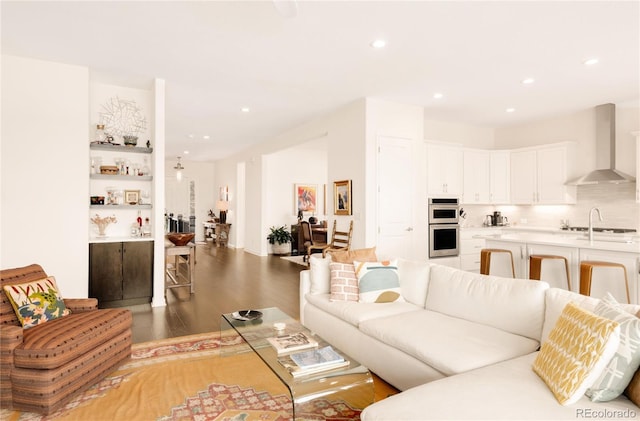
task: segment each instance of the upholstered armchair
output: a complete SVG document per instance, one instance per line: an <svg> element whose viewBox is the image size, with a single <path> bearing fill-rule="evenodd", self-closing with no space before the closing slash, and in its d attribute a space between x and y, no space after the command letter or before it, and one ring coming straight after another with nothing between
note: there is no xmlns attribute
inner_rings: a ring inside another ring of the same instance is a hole
<svg viewBox="0 0 640 421"><path fill-rule="evenodd" d="M8 284L16 288L20 285L45 279L47 275L39 265L33 265L0 271L0 341L0 405L4 408L49 414L61 407L77 394L99 381L129 358L131 354L131 312L126 309L97 309L97 299L64 299L64 304L71 313L28 328L23 327L4 289Z"/></svg>

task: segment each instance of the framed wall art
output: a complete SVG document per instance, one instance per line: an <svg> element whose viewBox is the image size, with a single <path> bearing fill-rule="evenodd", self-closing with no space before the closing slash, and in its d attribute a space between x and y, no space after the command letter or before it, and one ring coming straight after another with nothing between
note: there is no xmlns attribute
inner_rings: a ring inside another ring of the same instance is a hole
<svg viewBox="0 0 640 421"><path fill-rule="evenodd" d="M140 190L125 190L124 193L124 201L126 204L135 205L139 204L140 198Z"/></svg>
<svg viewBox="0 0 640 421"><path fill-rule="evenodd" d="M315 213L317 205L317 185L305 184L295 184L294 191L294 207L295 205L294 213L297 215L298 211Z"/></svg>
<svg viewBox="0 0 640 421"><path fill-rule="evenodd" d="M352 195L351 180L335 181L334 184L334 215L352 215Z"/></svg>

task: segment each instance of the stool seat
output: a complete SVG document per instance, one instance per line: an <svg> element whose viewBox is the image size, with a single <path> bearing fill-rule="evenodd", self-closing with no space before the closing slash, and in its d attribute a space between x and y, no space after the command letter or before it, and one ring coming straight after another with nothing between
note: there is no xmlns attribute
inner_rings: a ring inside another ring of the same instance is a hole
<svg viewBox="0 0 640 421"><path fill-rule="evenodd" d="M590 296L591 294L591 289L593 281L593 268L615 268L622 269L622 276L624 283L626 293L627 303L630 303L630 297L627 273L626 268L623 264L603 261L582 261L580 265L580 294ZM610 281L610 278L606 279ZM602 283L604 280L600 280Z"/></svg>
<svg viewBox="0 0 640 421"><path fill-rule="evenodd" d="M515 270L512 252L506 249L481 249L480 268L480 273L486 275L491 275L491 264L492 256L497 255L502 255L506 257L510 260L510 271L508 267L504 268L505 264L504 262L502 267L498 266L499 276L508 276L509 271L511 277L515 278ZM493 268L496 268L497 264L494 264ZM493 273L494 275L497 273Z"/></svg>
<svg viewBox="0 0 640 421"><path fill-rule="evenodd" d="M542 265L545 260L564 260L567 286L567 290L571 291L570 275L569 264L567 259L563 256L555 255L551 255L535 254L530 256L529 279L534 280L541 280Z"/></svg>

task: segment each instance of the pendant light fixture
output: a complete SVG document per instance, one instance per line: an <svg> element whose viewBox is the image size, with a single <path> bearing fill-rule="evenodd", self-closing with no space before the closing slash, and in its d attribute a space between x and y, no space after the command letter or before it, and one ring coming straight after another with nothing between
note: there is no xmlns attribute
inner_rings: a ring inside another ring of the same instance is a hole
<svg viewBox="0 0 640 421"><path fill-rule="evenodd" d="M181 163L180 161L181 157L179 155L177 158L177 163L174 169L176 169L176 177L177 181L181 181L182 179L182 170L184 170L184 168Z"/></svg>

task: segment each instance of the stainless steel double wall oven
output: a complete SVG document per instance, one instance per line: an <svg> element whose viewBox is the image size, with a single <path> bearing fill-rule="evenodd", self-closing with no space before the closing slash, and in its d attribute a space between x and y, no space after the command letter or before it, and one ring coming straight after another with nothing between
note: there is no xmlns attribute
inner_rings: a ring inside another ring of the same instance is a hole
<svg viewBox="0 0 640 421"><path fill-rule="evenodd" d="M428 204L429 242L429 258L459 256L459 200L456 198L430 198Z"/></svg>

